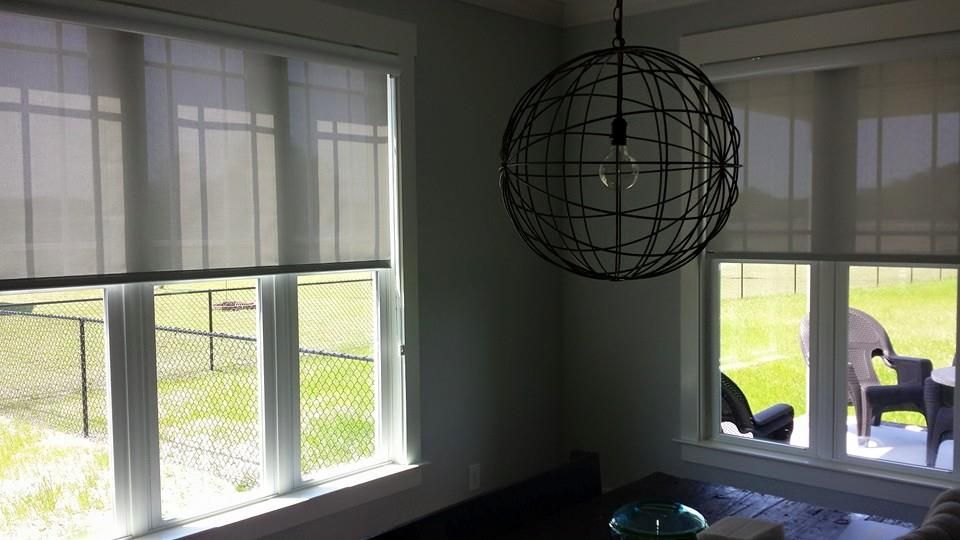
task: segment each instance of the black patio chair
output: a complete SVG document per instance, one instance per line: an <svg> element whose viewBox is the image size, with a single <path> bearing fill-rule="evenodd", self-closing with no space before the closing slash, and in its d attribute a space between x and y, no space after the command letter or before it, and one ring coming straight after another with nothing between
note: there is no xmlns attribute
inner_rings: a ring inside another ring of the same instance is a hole
<svg viewBox="0 0 960 540"><path fill-rule="evenodd" d="M793 430L794 408L790 405L781 403L774 405L755 414L752 413L748 400L736 383L725 374L721 373L721 422L729 422L735 425L740 434L751 434L755 438L788 443Z"/></svg>

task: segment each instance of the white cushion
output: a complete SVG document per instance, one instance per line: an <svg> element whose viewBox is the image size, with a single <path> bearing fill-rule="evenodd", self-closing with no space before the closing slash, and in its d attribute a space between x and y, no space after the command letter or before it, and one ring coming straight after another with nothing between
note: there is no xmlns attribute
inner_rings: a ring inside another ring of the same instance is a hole
<svg viewBox="0 0 960 540"><path fill-rule="evenodd" d="M782 524L737 517L725 517L697 535L698 540L784 540L784 529Z"/></svg>

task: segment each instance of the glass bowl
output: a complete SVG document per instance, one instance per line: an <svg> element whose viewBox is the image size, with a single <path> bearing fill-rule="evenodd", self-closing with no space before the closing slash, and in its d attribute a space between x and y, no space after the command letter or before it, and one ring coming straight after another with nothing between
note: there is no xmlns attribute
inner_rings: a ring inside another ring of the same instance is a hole
<svg viewBox="0 0 960 540"><path fill-rule="evenodd" d="M685 505L673 502L647 501L649 502L635 502L624 505L615 511L609 523L613 538L623 540L645 540L656 539L695 540L697 533L707 528L707 522L699 512Z"/></svg>

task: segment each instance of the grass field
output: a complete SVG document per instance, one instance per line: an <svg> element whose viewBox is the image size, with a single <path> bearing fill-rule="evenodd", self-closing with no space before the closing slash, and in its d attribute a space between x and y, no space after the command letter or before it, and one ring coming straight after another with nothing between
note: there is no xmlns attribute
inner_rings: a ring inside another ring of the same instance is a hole
<svg viewBox="0 0 960 540"><path fill-rule="evenodd" d="M799 324L807 310L806 280L802 276L798 294L792 292L793 265L757 265L767 269L747 268L745 275L753 272L755 282L745 285L745 289L763 292L741 298L728 290L738 287L738 268L727 271L722 287L728 289L721 303L721 369L742 388L754 410L760 410L776 403L790 403L798 416L807 412L807 367L802 355L799 339ZM915 269L913 284L909 280L909 269L884 268L880 270L880 282L878 287L875 267L852 268L849 305L869 313L885 327L898 354L927 358L937 367L950 366L955 349L957 284L956 271L947 271L944 277L934 269ZM922 414L886 413L883 420L924 425ZM895 383L895 373L875 359L875 368L882 382Z"/></svg>
<svg viewBox="0 0 960 540"><path fill-rule="evenodd" d="M110 489L102 322L84 322L90 439L80 438L82 402L79 380L79 321L13 315L0 318L0 461L0 484L22 486L18 491L0 493L0 537L12 536L10 527L28 523L32 529L53 527L65 535L97 513L109 512ZM156 331L161 472L161 503L165 517L200 511L206 504L225 505L259 486L260 455L258 379L255 341L190 334L160 328ZM300 358L301 458L303 473L364 459L374 453L375 432L374 369L373 362L302 353ZM366 357L373 356L374 291L370 272L301 277L299 321L300 347ZM221 290L254 287L250 279L158 286L155 308L157 326L209 331L208 304L254 303L254 290ZM102 301L76 302L82 299L98 298L99 291L67 291L26 295L5 295L0 300L7 304L71 300L66 304L38 305L28 310L34 314L53 314L102 319ZM255 309L213 309L213 332L246 336L256 336ZM74 441L79 454L88 456L96 482L78 483L63 470L64 441ZM78 500L69 513L80 517L63 524L64 510L35 502L56 492L58 499ZM220 288L212 294L171 294ZM211 350L215 369L209 370Z"/></svg>

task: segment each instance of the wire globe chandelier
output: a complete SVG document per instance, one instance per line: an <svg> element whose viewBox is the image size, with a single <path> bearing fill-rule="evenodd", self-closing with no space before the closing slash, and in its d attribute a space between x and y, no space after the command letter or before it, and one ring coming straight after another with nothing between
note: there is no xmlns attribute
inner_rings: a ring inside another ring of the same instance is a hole
<svg viewBox="0 0 960 540"><path fill-rule="evenodd" d="M722 229L738 196L740 138L729 104L698 67L671 52L649 47L627 46L622 36L622 0L617 0L614 15L616 34L611 48L586 53L557 67L526 92L514 108L503 137L499 178L503 201L516 228L529 247L548 262L585 277L614 281L650 278L671 272L693 260Z"/></svg>

